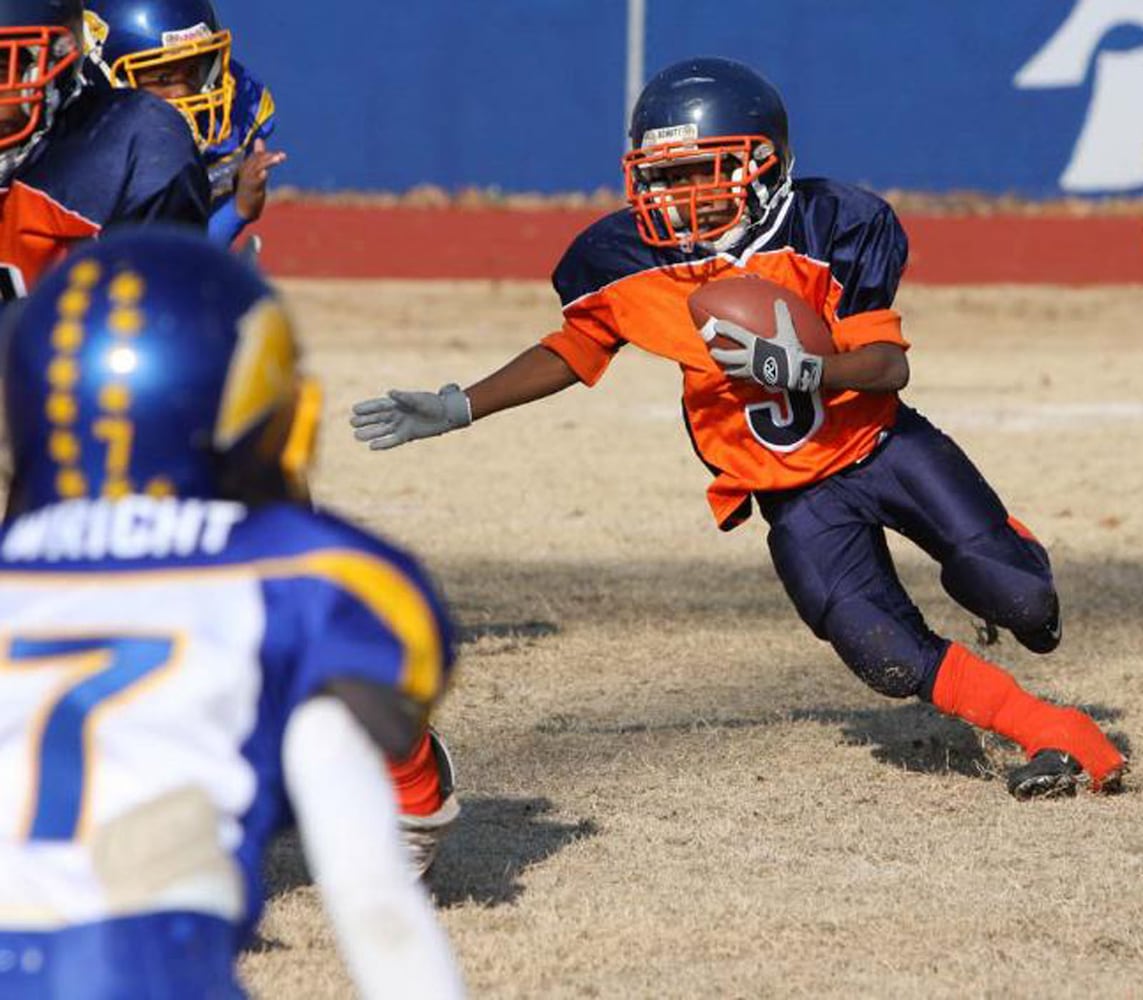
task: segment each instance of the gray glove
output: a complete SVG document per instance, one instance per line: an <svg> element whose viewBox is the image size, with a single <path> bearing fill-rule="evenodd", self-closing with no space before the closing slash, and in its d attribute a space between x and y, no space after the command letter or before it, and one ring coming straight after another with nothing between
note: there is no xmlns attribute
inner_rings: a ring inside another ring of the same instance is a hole
<svg viewBox="0 0 1143 1000"><path fill-rule="evenodd" d="M351 421L357 440L369 442L369 447L374 450L387 450L413 440L434 436L467 426L473 421L468 396L455 384L447 384L437 392L391 390L388 395L355 404Z"/></svg>
<svg viewBox="0 0 1143 1000"><path fill-rule="evenodd" d="M802 392L813 392L819 388L822 377L823 360L820 356L807 353L799 342L787 304L779 298L774 305L776 332L773 338L760 337L730 321L716 320L713 333L732 339L741 345L741 349L711 348L710 353L713 360L732 378L753 380L769 390L786 390Z"/></svg>

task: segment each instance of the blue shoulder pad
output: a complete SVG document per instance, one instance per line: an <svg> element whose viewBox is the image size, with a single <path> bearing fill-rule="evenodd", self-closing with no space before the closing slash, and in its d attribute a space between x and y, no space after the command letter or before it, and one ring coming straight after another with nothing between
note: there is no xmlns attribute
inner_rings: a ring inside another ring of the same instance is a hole
<svg viewBox="0 0 1143 1000"><path fill-rule="evenodd" d="M552 282L563 307L616 281L636 273L681 262L689 258L676 248L654 248L645 243L639 236L634 216L629 209L623 208L598 220L576 237L553 272Z"/></svg>
<svg viewBox="0 0 1143 1000"><path fill-rule="evenodd" d="M61 113L52 130L18 174L20 179L50 195L64 207L102 226L164 221L205 228L210 195L204 166L183 117L163 100L138 90L107 90L88 86Z"/></svg>
<svg viewBox="0 0 1143 1000"><path fill-rule="evenodd" d="M288 685L281 695L290 707L315 694L334 678L355 678L394 688L415 702L429 707L442 693L455 658L453 625L434 584L413 555L353 526L340 518L289 505L258 509L236 530L230 557L253 564L262 580L268 621L264 659L270 673Z"/></svg>
<svg viewBox="0 0 1143 1000"><path fill-rule="evenodd" d="M837 311L839 319L862 312L891 308L908 256L908 239L892 207L878 196L857 187L826 179L810 178L794 183L795 203L790 222L790 242L795 249L829 264L832 275L844 289Z"/></svg>

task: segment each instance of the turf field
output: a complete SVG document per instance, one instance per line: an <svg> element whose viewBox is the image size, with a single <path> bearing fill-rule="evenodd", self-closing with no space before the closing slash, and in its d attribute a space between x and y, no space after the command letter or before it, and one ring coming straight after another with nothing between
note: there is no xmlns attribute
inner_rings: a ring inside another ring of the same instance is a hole
<svg viewBox="0 0 1143 1000"><path fill-rule="evenodd" d="M1143 778L1119 796L1021 804L1006 795L1002 774L1017 759L1011 748L916 703L893 702L868 691L799 621L768 564L760 521L720 535L702 497L708 475L692 454L678 417L679 376L673 365L626 350L597 389L577 388L521 411L496 415L467 431L384 454L354 444L344 416L352 402L385 387L424 388L474 380L559 323L555 295L542 283L293 281L286 285L328 396L318 497L418 551L437 574L465 632L457 681L438 718L457 759L465 812L431 879L438 906L474 997L1139 996L1143 982ZM1064 604L1064 641L1058 653L1039 659L1005 637L991 653L1033 691L1085 706L1129 748L1143 739L1143 287L1072 290L1040 287L906 287L898 299L914 349L907 399L959 440L1007 502L1051 548ZM258 997L339 997L350 990L295 843L282 843L268 871L273 893L258 947L243 961L244 978ZM971 642L974 624L942 593L933 564L907 544L895 545L903 578L938 631Z"/></svg>

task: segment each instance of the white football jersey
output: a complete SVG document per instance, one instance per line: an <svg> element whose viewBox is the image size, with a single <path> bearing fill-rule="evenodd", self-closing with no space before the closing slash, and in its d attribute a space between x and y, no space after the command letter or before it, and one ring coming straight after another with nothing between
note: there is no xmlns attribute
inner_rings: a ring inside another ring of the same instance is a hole
<svg viewBox="0 0 1143 1000"><path fill-rule="evenodd" d="M391 686L428 705L440 694L453 657L447 619L425 575L409 556L335 518L284 504L252 511L228 502L131 497L124 501L69 501L22 515L0 531L0 927L39 931L155 910L190 911L221 917L249 930L261 909L259 874L264 846L290 815L282 781L281 738L289 713L333 678L349 676Z"/></svg>

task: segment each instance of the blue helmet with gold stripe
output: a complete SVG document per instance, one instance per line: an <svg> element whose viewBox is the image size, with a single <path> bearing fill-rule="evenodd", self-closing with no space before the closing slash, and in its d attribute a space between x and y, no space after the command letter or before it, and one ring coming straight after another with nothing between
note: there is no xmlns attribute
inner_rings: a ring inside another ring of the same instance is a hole
<svg viewBox="0 0 1143 1000"><path fill-rule="evenodd" d="M320 389L299 371L299 354L293 328L279 296L252 267L189 230L148 227L126 230L85 246L44 278L22 306L9 331L4 372L4 399L11 455L10 516L69 498L129 495L232 498L251 503L307 498L306 480L320 411Z"/></svg>

